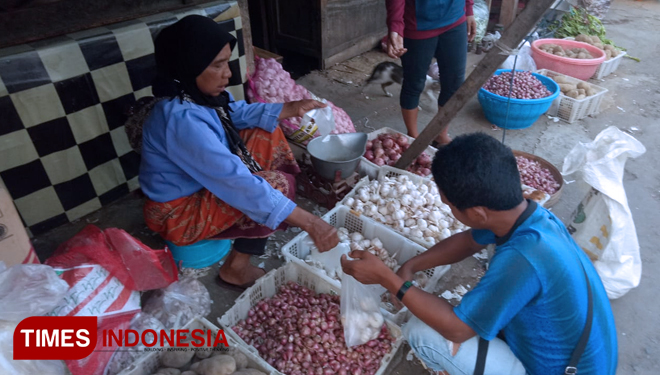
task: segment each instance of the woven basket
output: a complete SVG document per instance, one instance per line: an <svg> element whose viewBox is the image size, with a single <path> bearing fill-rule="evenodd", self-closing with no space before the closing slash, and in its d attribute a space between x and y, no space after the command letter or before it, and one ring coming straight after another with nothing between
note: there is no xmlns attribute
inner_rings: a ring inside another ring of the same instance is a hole
<svg viewBox="0 0 660 375"><path fill-rule="evenodd" d="M558 202L563 190L565 184L564 183L563 177L557 168L552 164L546 160L540 157L523 151L513 150L514 156L522 156L530 160L539 162L542 167L548 169L554 178L560 185L559 189L555 193L551 195L550 199L544 204L544 207L549 208Z"/></svg>

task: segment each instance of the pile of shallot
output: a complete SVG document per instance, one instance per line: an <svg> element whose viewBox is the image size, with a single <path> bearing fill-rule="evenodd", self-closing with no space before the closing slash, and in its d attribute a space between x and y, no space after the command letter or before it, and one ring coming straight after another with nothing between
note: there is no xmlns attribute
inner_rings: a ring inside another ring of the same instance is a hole
<svg viewBox="0 0 660 375"><path fill-rule="evenodd" d="M394 178L383 176L378 180L371 181L365 186L360 187L353 196L346 198L343 203L356 212L362 214L391 227L405 236L418 241L424 241L428 246L469 228L454 218L449 207L442 202L437 187L433 181L426 180L419 184L413 183L407 175L400 175Z"/></svg>
<svg viewBox="0 0 660 375"><path fill-rule="evenodd" d="M281 103L306 99L311 99L315 97L304 87L296 84L287 71L274 59L257 58L255 61L255 72L250 78L247 93L251 102L274 103ZM336 124L335 130L331 134L354 133L355 129L352 121L345 111L328 101L328 104L332 109ZM298 117L280 121L286 136L289 136L299 129L301 118Z"/></svg>
<svg viewBox="0 0 660 375"><path fill-rule="evenodd" d="M384 133L379 135L376 139L367 142L367 149L364 155L365 158L379 166L386 165L394 165L399 159L404 151L409 148L409 138L402 134L392 134ZM431 174L432 157L425 153L423 153L406 169L411 172L425 177Z"/></svg>
<svg viewBox="0 0 660 375"><path fill-rule="evenodd" d="M316 294L311 290L290 281L281 287L279 293L269 299L262 300L249 311L247 319L241 321L232 329L248 344L256 348L264 359L278 370L288 375L316 374L321 375L349 374L372 375L376 373L381 364L381 360L391 349L393 339L384 323L377 338L357 347L347 348L344 337L344 330L340 320L340 305L339 296L332 296L328 294Z"/></svg>
<svg viewBox="0 0 660 375"><path fill-rule="evenodd" d="M511 98L518 99L540 99L551 95L552 94L544 84L529 71L516 71L514 77ZM505 97L509 97L509 93L511 86L511 82L512 72L504 72L500 74L492 76L482 88L494 94Z"/></svg>
<svg viewBox="0 0 660 375"><path fill-rule="evenodd" d="M523 156L516 156L517 163L521 178L522 183L533 188L540 190L550 195L555 194L560 187L560 184L555 179L551 172L547 169L542 167L539 162L531 160Z"/></svg>
<svg viewBox="0 0 660 375"><path fill-rule="evenodd" d="M518 171L520 171L520 180L526 185L547 193L551 195L557 192L560 186L548 169L542 167L538 161L530 160L523 156L516 156L516 160L518 163Z"/></svg>

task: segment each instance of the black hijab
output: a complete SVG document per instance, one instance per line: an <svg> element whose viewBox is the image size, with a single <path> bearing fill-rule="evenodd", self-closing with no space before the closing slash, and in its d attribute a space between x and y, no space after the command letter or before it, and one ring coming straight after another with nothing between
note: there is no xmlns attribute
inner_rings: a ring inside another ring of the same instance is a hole
<svg viewBox="0 0 660 375"><path fill-rule="evenodd" d="M157 71L157 76L151 87L155 97L173 97L177 96L182 100L186 100L215 109L227 134L231 152L240 157L243 162L253 174L262 168L252 158L234 126L229 115L229 94L224 90L219 96L213 97L202 93L197 86L196 79L213 61L223 48L228 44L232 50L236 43L236 39L210 18L198 15L189 15L161 31L154 42Z"/></svg>
<svg viewBox="0 0 660 375"><path fill-rule="evenodd" d="M196 79L211 63L222 49L229 43L232 50L236 43L236 39L210 18L199 15L190 15L163 29L158 35L155 41L155 56L158 73L153 89L156 97L164 96L169 97L179 96L184 93L191 97L194 102L201 105L226 108L228 101L228 96L224 91L220 96L212 97L204 94L197 88Z"/></svg>

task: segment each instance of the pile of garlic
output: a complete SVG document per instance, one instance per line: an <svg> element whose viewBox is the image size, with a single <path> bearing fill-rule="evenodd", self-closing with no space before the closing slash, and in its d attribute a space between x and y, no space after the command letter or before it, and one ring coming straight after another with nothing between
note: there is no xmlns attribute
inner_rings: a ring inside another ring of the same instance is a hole
<svg viewBox="0 0 660 375"><path fill-rule="evenodd" d="M433 244L469 228L454 218L449 207L443 203L435 183L431 180L426 180L420 184L415 184L407 175L400 175L395 178L383 176L378 180L369 181L369 184L358 189L354 197L349 197L343 203L356 212L367 216L394 229L407 237Z"/></svg>
<svg viewBox="0 0 660 375"><path fill-rule="evenodd" d="M370 240L365 238L361 233L356 232L350 233L344 226L337 229L340 242L349 245L351 250L365 250L377 256L391 269L396 272L400 266L395 258L397 254L391 256L384 248L382 243L377 237ZM323 271L330 277L337 280L341 280L342 272L341 267L339 267L335 270L326 271L323 264L320 262L315 260L309 255L303 260L308 264ZM313 244L309 244L310 248L315 246Z"/></svg>

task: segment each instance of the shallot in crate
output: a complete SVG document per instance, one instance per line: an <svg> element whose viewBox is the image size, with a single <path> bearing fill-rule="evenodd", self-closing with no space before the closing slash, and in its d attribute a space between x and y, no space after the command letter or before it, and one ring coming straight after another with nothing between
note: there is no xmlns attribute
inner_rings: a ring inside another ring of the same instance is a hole
<svg viewBox="0 0 660 375"><path fill-rule="evenodd" d="M378 173L378 168L384 165L393 166L414 140L415 139L388 127L379 129L368 134L368 138L367 149L362 159L359 169L361 175L367 175L371 178L376 178ZM425 177L431 177L430 169L432 158L437 150L430 146L406 169L410 172Z"/></svg>
<svg viewBox="0 0 660 375"><path fill-rule="evenodd" d="M339 296L341 289L327 282L317 274L296 263L288 263L282 267L270 272L258 280L237 299L233 307L218 320L226 329L226 333L250 348L254 348L279 373L294 375L313 374L363 374L382 375L403 341L400 328L386 319L377 338L361 346L346 348L340 314Z"/></svg>

